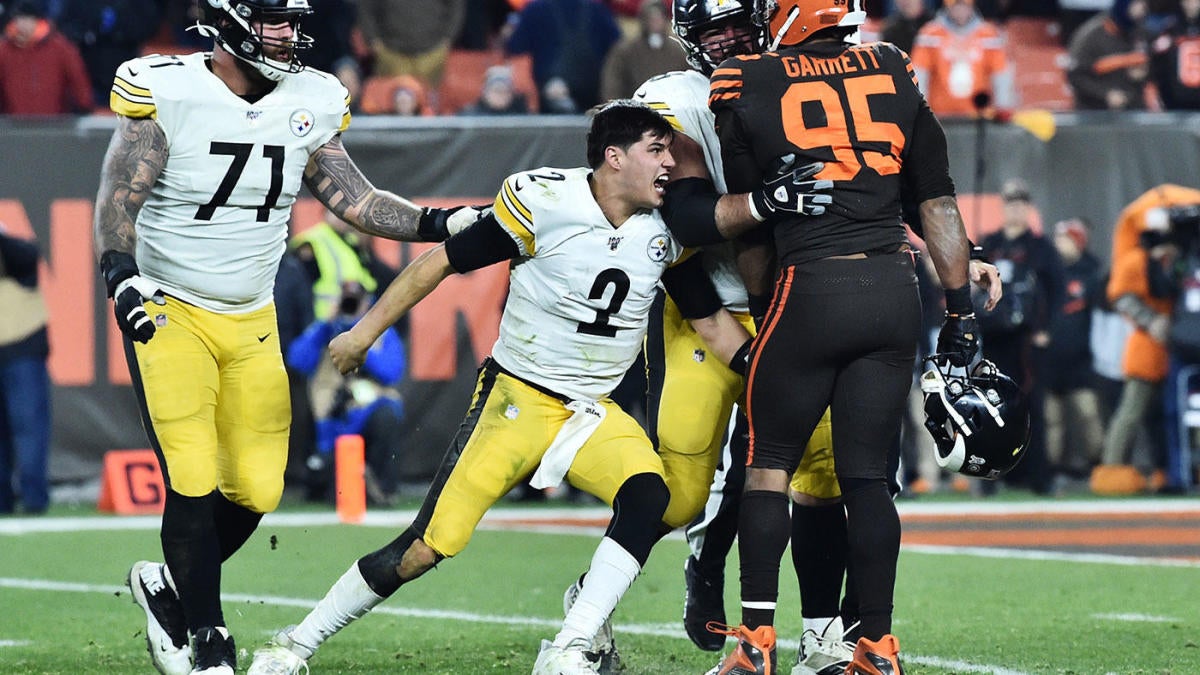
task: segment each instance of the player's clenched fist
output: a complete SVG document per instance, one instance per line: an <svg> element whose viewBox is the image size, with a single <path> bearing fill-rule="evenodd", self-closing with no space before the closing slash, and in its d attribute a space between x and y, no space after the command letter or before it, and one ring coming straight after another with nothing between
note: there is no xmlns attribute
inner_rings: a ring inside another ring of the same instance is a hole
<svg viewBox="0 0 1200 675"><path fill-rule="evenodd" d="M365 344L357 337L353 329L342 333L333 338L328 345L328 350L333 363L340 373L344 375L354 371L364 364L367 352L371 345L369 342Z"/></svg>
<svg viewBox="0 0 1200 675"><path fill-rule="evenodd" d="M144 304L148 299L159 305L165 305L165 300L161 290L152 282L140 276L136 262L131 255L110 249L104 253L101 259L101 268L105 279L108 294L114 301L114 313L118 326L123 333L131 339L143 343L148 342L155 333L155 325L145 310Z"/></svg>

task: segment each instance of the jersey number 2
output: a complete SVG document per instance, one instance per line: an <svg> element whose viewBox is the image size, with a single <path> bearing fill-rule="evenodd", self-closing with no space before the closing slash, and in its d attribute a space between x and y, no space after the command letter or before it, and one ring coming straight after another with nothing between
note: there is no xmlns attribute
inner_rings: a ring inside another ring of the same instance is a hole
<svg viewBox="0 0 1200 675"><path fill-rule="evenodd" d="M205 204L198 208L195 216L196 220L211 220L217 208L228 201L250 158L254 145L249 143L242 143L213 141L210 145L210 154L231 156L232 160L222 180L212 198ZM270 161L270 183L264 204L257 208L257 222L268 222L271 210L275 207L282 190L285 147L276 145L263 145L262 155Z"/></svg>
<svg viewBox="0 0 1200 675"><path fill-rule="evenodd" d="M608 268L599 273L593 284L588 297L592 300L601 299L609 286L614 286L607 308L595 310L597 315L594 321L586 323L580 322L577 328L578 333L607 337L615 337L618 327L610 325L609 320L611 316L619 311L630 289L630 279L624 271L616 268Z"/></svg>

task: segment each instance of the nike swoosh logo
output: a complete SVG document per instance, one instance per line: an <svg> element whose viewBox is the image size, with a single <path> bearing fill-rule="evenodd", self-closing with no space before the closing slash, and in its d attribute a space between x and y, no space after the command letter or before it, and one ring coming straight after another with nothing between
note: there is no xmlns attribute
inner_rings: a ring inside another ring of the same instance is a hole
<svg viewBox="0 0 1200 675"><path fill-rule="evenodd" d="M265 341L270 335L270 333L267 334L262 336L257 337L257 340L261 343Z"/></svg>

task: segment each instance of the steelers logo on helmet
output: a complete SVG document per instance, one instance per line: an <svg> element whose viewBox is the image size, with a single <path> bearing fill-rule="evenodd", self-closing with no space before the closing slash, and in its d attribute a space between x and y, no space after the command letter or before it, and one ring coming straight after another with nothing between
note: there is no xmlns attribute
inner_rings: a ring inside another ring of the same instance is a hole
<svg viewBox="0 0 1200 675"><path fill-rule="evenodd" d="M929 366L920 379L924 396L925 426L935 440L937 463L943 468L973 477L996 480L1008 473L1023 457L1030 438L1029 410L1027 400L1013 380L999 371L993 363L983 360L968 373L951 367L948 358L938 353L926 358Z"/></svg>

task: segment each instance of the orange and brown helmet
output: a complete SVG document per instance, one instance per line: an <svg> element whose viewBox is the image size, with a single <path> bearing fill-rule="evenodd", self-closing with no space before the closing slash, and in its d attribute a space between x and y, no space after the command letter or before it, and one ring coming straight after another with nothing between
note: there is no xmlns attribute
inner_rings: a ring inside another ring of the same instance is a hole
<svg viewBox="0 0 1200 675"><path fill-rule="evenodd" d="M845 28L854 29L866 22L866 13L862 8L862 0L755 0L753 16L765 33L764 41L770 51L783 46L796 46L822 31L833 28Z"/></svg>

